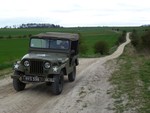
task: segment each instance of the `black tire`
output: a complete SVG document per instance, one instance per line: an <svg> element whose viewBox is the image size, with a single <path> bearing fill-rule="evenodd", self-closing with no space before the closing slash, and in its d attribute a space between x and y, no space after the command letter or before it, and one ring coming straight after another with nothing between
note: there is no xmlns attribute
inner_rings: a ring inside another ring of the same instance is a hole
<svg viewBox="0 0 150 113"><path fill-rule="evenodd" d="M54 82L52 84L52 93L56 95L62 94L61 93L63 89L64 79L64 75L62 71L59 75L54 75L53 79L54 77Z"/></svg>
<svg viewBox="0 0 150 113"><path fill-rule="evenodd" d="M22 82L18 79L13 79L13 86L16 91L21 91L25 89L26 84Z"/></svg>
<svg viewBox="0 0 150 113"><path fill-rule="evenodd" d="M74 66L73 72L71 72L68 76L68 80L71 82L75 81L76 75L76 66Z"/></svg>

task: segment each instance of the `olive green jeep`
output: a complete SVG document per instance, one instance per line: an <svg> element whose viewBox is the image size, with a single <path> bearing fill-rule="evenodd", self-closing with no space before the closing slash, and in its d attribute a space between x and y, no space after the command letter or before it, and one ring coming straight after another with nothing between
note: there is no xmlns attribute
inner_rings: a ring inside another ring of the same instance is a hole
<svg viewBox="0 0 150 113"><path fill-rule="evenodd" d="M29 51L21 60L16 62L14 65L14 73L11 77L13 80L13 86L16 91L19 91L24 90L27 83L36 83L45 82L46 84L51 86L52 93L57 95L61 93L63 89L64 79L64 75L68 75L68 79L71 83L75 80L76 76L76 67L79 63L78 58L78 42L79 36L78 34L68 33L48 32L47 33L43 33L36 35L32 36L30 39L29 47Z"/></svg>

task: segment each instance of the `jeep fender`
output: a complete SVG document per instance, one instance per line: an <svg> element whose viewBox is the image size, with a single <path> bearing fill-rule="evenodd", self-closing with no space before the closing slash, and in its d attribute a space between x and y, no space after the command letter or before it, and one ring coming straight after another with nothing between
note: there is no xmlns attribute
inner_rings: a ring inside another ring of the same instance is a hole
<svg viewBox="0 0 150 113"><path fill-rule="evenodd" d="M79 60L77 59L75 59L75 62L76 66L79 65Z"/></svg>
<svg viewBox="0 0 150 113"><path fill-rule="evenodd" d="M65 72L64 75L66 72L66 63L63 64L59 66L56 66L52 67L53 73L56 74L60 74L61 71Z"/></svg>
<svg viewBox="0 0 150 113"><path fill-rule="evenodd" d="M71 66L75 66L74 65L76 66L79 65L79 62L77 58L73 58L71 64Z"/></svg>
<svg viewBox="0 0 150 113"><path fill-rule="evenodd" d="M20 72L16 70L15 70L13 74L12 76L11 74L11 78L18 79L19 79L22 72Z"/></svg>
<svg viewBox="0 0 150 113"><path fill-rule="evenodd" d="M14 71L19 72L23 72L24 67L20 64L22 63L16 63L18 62L14 63L13 68Z"/></svg>

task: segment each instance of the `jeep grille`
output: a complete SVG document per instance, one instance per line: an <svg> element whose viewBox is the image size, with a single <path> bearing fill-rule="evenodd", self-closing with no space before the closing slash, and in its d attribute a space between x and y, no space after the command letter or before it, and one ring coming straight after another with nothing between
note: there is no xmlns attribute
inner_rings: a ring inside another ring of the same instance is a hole
<svg viewBox="0 0 150 113"><path fill-rule="evenodd" d="M30 73L33 74L43 74L43 61L30 61L30 65L31 63L30 68Z"/></svg>

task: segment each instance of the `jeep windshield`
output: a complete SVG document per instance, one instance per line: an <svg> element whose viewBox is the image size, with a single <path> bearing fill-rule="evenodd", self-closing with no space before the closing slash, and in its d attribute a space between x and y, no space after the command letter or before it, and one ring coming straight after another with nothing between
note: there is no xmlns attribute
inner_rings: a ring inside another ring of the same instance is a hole
<svg viewBox="0 0 150 113"><path fill-rule="evenodd" d="M69 49L69 41L68 40L58 39L51 39L37 38L32 38L30 42L30 46L31 48L35 48L50 49L54 49L65 50Z"/></svg>

